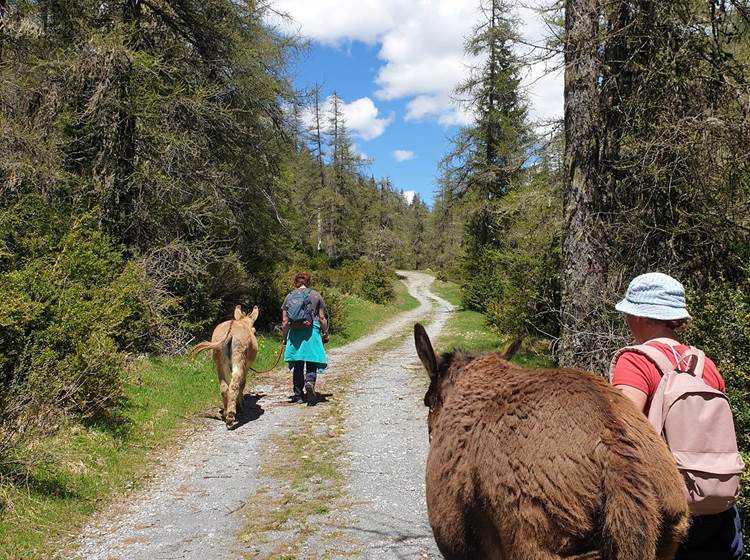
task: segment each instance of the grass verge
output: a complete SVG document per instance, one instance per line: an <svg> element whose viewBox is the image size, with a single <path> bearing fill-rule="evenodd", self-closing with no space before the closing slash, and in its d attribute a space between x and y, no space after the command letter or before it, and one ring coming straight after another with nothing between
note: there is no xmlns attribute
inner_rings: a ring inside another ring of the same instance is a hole
<svg viewBox="0 0 750 560"><path fill-rule="evenodd" d="M77 530L108 498L138 487L148 480L148 467L190 426L184 419L202 414L216 396L215 380L210 362L171 358L145 361L134 364L126 390L126 400L107 421L84 426L76 425L63 426L54 435L33 440L22 453L36 459L27 466L4 474L11 483L2 486L6 508L0 516L0 557L11 559L42 558L52 557L57 548L53 543L64 540Z"/></svg>
<svg viewBox="0 0 750 560"><path fill-rule="evenodd" d="M461 305L461 287L454 283L435 280L431 288L434 293L458 307L451 321L447 324L442 336L435 343L440 352L447 351L462 351L472 353L495 352L504 351L511 341L508 337L503 337L488 327L484 317L480 312L464 309ZM552 367L553 363L547 349L547 342L539 339L530 339L525 341L522 348L513 359L513 362L526 367Z"/></svg>
<svg viewBox="0 0 750 560"><path fill-rule="evenodd" d="M192 360L184 358L162 358L137 361L131 365L125 390L126 398L107 421L83 425L61 426L53 435L37 438L21 451L24 456L34 457L34 461L10 471L0 472L0 558L9 560L53 557L62 543L74 536L92 513L148 481L149 474L165 455L165 450L178 445L191 428L191 420L208 413L221 404L215 374L211 360ZM419 303L409 295L403 283L396 282L396 299L388 305L377 305L352 296L345 297L350 324L342 335L332 337L331 347L339 346L373 331L383 322L395 314L417 307ZM259 352L253 367L260 370L268 368L276 361L281 339L276 335L260 335Z"/></svg>
<svg viewBox="0 0 750 560"><path fill-rule="evenodd" d="M371 302L348 294L343 294L347 312L346 329L344 333L332 335L330 343L331 349L340 346L357 339L376 330L377 327L387 321L395 315L417 308L420 304L414 297L410 295L404 283L399 281L394 284L395 297L393 301L384 305Z"/></svg>

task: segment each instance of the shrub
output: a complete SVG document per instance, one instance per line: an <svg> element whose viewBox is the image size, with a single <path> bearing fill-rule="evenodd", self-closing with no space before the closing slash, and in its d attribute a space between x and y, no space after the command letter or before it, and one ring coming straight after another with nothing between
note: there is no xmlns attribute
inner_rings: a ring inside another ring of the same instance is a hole
<svg viewBox="0 0 750 560"><path fill-rule="evenodd" d="M740 449L745 453L746 461L750 456L750 266L743 277L732 283L724 281L715 282L705 291L688 293L691 315L695 318L691 322L685 334L686 341L703 349L716 364L726 382L727 392L731 402ZM746 471L743 481L742 497L739 504L743 520L750 519L750 474Z"/></svg>
<svg viewBox="0 0 750 560"><path fill-rule="evenodd" d="M363 260L346 263L333 271L330 280L335 287L345 292L379 304L387 303L393 299L394 295L393 282L395 278L393 271L381 264Z"/></svg>
<svg viewBox="0 0 750 560"><path fill-rule="evenodd" d="M476 211L469 222L467 240L467 252L463 262L463 302L466 307L486 314L488 324L503 335L522 336L544 334L553 339L559 334L559 315L557 311L560 307L559 270L560 249L559 230L559 208L556 203L557 195L552 186L544 182L543 176L497 200L486 203Z"/></svg>
<svg viewBox="0 0 750 560"><path fill-rule="evenodd" d="M341 292L334 288L330 288L325 290L324 298L326 302L328 316L331 334L341 334L346 331L348 324L348 313L345 298Z"/></svg>
<svg viewBox="0 0 750 560"><path fill-rule="evenodd" d="M60 238L51 233L30 244L36 249L17 261L19 267L0 275L0 323L3 327L0 337L0 369L6 392L12 394L11 400L31 402L36 409L47 408L61 414L87 416L103 413L121 398L123 364L127 351L149 351L158 339L161 320L151 304L151 286L142 270L133 262L126 263L121 253L97 227L94 221L85 216L74 221Z"/></svg>
<svg viewBox="0 0 750 560"><path fill-rule="evenodd" d="M312 287L322 293L332 288L344 293L352 294L372 302L382 304L391 301L395 295L393 284L395 277L393 271L381 264L365 260L350 261L342 264L336 268L328 267L322 259L312 259L306 260L298 258L293 264L278 268L275 274L274 286L279 296L279 307L285 294L291 290L291 280L295 272L302 270L310 272L312 276Z"/></svg>

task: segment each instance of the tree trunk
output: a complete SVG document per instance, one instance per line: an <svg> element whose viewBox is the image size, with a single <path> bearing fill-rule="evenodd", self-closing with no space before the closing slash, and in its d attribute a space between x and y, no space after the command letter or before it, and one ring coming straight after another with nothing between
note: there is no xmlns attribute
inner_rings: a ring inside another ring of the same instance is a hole
<svg viewBox="0 0 750 560"><path fill-rule="evenodd" d="M600 123L598 86L599 64L597 57L598 31L598 19L597 0L566 0L565 93L565 183L563 197L564 224L561 281L562 286L560 362L562 366L574 366L601 371L603 360L601 342L596 335L606 284L607 265L602 243L602 226L599 220L600 202L602 198L599 170Z"/></svg>
<svg viewBox="0 0 750 560"><path fill-rule="evenodd" d="M499 194L498 181L496 165L496 151L494 130L497 125L494 120L496 77L497 54L495 49L496 43L495 33L496 27L496 14L497 6L495 0L493 0L491 5L490 38L489 45L490 49L489 58L488 117L486 123L486 161L488 169L491 169L495 175L492 186L493 194Z"/></svg>
<svg viewBox="0 0 750 560"><path fill-rule="evenodd" d="M317 157L321 192L323 192L325 188L325 168L323 158L321 124L320 93L320 89L316 87L315 92L315 139L317 146Z"/></svg>

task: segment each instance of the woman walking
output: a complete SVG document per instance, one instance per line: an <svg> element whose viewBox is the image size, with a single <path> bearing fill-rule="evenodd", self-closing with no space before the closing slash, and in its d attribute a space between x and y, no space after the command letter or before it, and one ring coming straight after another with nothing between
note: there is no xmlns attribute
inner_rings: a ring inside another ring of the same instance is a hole
<svg viewBox="0 0 750 560"><path fill-rule="evenodd" d="M680 397L669 409L675 420L659 422L671 451L679 458L678 465L686 478L686 492L693 516L688 536L679 548L674 560L739 560L744 556L739 514L733 497L719 492L717 481L724 481L732 491L732 474L737 481L743 465L737 451L731 412L727 403L721 403L725 383L715 364L699 350L679 342L677 331L691 318L686 308L684 287L675 279L662 273L647 273L634 278L628 288L624 299L615 308L624 314L628 329L638 345L621 349L613 359L610 374L611 382L651 419L651 406L661 415L667 390ZM679 383L691 383L690 377L702 380L700 392L680 393L671 371L685 377ZM676 416L678 400L685 402L690 397L693 408L689 417ZM712 459L699 469L693 463L705 455ZM684 446L686 441L699 442L704 449ZM710 475L710 485L701 488L701 479ZM720 507L702 506L712 498ZM728 439L728 444L718 452L719 443ZM694 470L708 471L694 477Z"/></svg>
<svg viewBox="0 0 750 560"><path fill-rule="evenodd" d="M292 402L307 402L308 406L313 406L317 401L315 386L318 371L325 368L327 364L327 358L323 343L328 341L328 321L325 314L325 302L318 292L309 288L312 276L306 272L297 272L293 278L293 290L286 296L282 308L282 335L285 346L284 359L293 373L293 391Z"/></svg>

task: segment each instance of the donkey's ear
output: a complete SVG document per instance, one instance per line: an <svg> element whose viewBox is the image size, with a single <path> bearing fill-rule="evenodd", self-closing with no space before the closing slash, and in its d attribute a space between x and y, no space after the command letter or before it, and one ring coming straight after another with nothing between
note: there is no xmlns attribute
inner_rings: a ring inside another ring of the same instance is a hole
<svg viewBox="0 0 750 560"><path fill-rule="evenodd" d="M500 358L510 361L515 354L517 353L520 348L522 342L522 338L517 338L511 344L504 353L500 354Z"/></svg>
<svg viewBox="0 0 750 560"><path fill-rule="evenodd" d="M431 379L434 379L437 375L437 361L434 350L429 339L427 332L421 324L417 323L414 327L415 346L420 360L427 371Z"/></svg>
<svg viewBox="0 0 750 560"><path fill-rule="evenodd" d="M235 308L234 313L234 319L237 320L241 320L245 315L242 311L241 305L237 305Z"/></svg>
<svg viewBox="0 0 750 560"><path fill-rule="evenodd" d="M254 323L257 319L259 314L259 310L257 306L258 305L254 306L252 311L249 316L250 320Z"/></svg>

